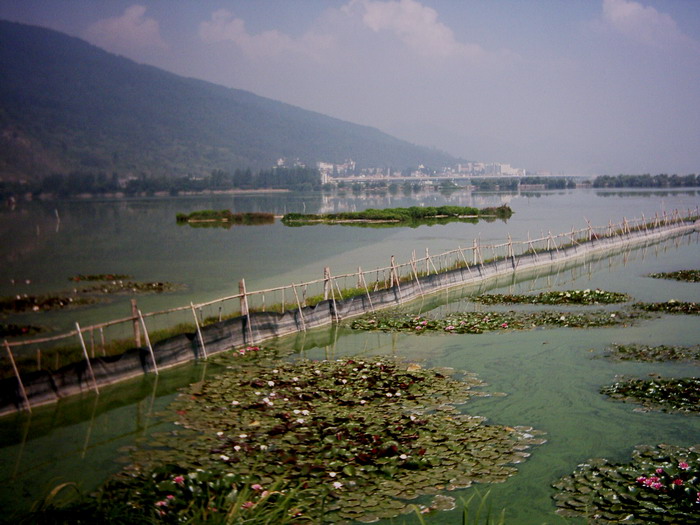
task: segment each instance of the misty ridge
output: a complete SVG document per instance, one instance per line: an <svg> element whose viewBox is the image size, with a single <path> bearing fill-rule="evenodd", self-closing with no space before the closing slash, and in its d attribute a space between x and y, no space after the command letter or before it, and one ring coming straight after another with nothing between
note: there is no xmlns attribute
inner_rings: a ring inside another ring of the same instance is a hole
<svg viewBox="0 0 700 525"><path fill-rule="evenodd" d="M391 166L399 169L421 165L440 167L454 164L460 160L438 150L419 146L397 139L370 127L353 124L239 90L226 88L204 81L183 77L106 52L82 40L48 29L0 20L0 69L3 79L0 85L0 178L6 180L35 179L57 174L86 173L125 177L201 177L210 175L214 170L263 169L272 167L279 158L295 159L312 167L318 161L341 163L351 157L359 166Z"/></svg>

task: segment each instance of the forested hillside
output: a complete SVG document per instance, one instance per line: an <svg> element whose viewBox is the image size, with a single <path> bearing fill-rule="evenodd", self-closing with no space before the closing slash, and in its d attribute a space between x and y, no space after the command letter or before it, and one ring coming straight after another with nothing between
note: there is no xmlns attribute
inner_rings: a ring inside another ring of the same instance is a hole
<svg viewBox="0 0 700 525"><path fill-rule="evenodd" d="M0 178L8 179L41 177L57 173L83 172L143 176L200 176L210 174L213 170L258 169L271 167L278 158L298 159L310 165L319 160L338 163L350 158L362 166L389 166L400 168L422 164L436 166L452 164L457 160L439 151L410 144L371 128L345 122L246 92L176 75L111 54L81 40L47 29L0 20Z"/></svg>

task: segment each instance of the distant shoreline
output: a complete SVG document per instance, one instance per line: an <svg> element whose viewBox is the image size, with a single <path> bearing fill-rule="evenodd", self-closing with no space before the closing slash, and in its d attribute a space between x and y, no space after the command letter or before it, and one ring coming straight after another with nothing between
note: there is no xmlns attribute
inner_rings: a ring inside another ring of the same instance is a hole
<svg viewBox="0 0 700 525"><path fill-rule="evenodd" d="M146 197L162 197L169 198L183 196L225 195L233 195L238 194L242 195L278 193L288 193L292 191L288 189L232 189L228 190L205 190L197 192L193 191L188 191L178 192L176 196L167 191L161 191L150 194L143 192L128 194L122 192L100 193L84 193L72 195L69 197L60 197L54 194L48 193L43 193L35 197L30 194L23 195L24 200L57 200L73 199L84 200L105 198L112 199L141 198Z"/></svg>

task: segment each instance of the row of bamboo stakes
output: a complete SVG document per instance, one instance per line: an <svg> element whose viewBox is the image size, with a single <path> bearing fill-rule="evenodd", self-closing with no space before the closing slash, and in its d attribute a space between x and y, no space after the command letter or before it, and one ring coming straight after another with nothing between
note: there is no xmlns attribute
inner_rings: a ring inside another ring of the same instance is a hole
<svg viewBox="0 0 700 525"><path fill-rule="evenodd" d="M338 283L339 279L357 278L358 288L364 289L372 312L375 312L365 274L376 273L375 292L379 287L379 272L385 277L389 272L389 278L382 281L390 288L396 286L400 303L402 302L401 287L401 269L407 266L410 277L416 281L420 294L423 295L418 269L419 263L424 263L425 274L438 274L452 266L441 262L455 256L455 263L464 264L471 275L471 269L463 248L459 248L432 257L426 247L425 258L418 260L414 251L410 261L401 265L396 265L395 256L391 256L390 266L364 272L360 266L357 273L332 276L329 267L324 268L324 279L255 291L247 291L244 278L239 281L239 293L196 305L192 302L188 305L161 311L144 314L138 309L135 298L131 300L131 316L83 328L75 321L75 330L61 335L27 341L3 342L27 410L31 412L31 406L12 351L12 347L45 343L78 336L94 391L99 395L99 389L83 334L89 331L94 336L94 331L99 330L104 348L104 328L127 322L133 323L134 340L137 348L141 348L141 332L147 346L155 375L160 374L144 318L188 310L192 312L202 356L206 359L207 354L197 310L219 303L219 320L224 301L239 299L241 316L246 318L248 341L255 342L250 315L249 297L260 294L265 311L265 293L282 292L282 311L285 307L284 290L292 289L298 311L303 332L307 329L303 313L308 286L322 283L324 300L331 299L336 322L340 322L336 306L336 292L342 301L342 293ZM557 243L556 238L565 238L573 245L594 241L600 237L587 219L587 228L553 236L551 232L537 239L531 239L529 233L527 241L514 241L508 235L508 242L496 245L484 246L475 238L472 247L472 266L484 265L483 250L491 248L492 260L498 260L498 250L506 248L504 259L512 259L515 265L516 257L514 246L519 244L527 247L523 254L531 252L538 258L535 243L546 242L546 251L559 250L561 245ZM695 210L688 210L684 218L678 210L669 215L664 212L660 218L657 213L651 223L643 217L629 221L625 218L620 224L614 225L610 222L604 229L602 237L620 237L641 229L646 232L664 226L686 222L700 217L700 210L697 206ZM303 288L303 297L299 297L298 288ZM435 257L439 262L439 270L434 261ZM39 350L37 359L40 364L41 355Z"/></svg>

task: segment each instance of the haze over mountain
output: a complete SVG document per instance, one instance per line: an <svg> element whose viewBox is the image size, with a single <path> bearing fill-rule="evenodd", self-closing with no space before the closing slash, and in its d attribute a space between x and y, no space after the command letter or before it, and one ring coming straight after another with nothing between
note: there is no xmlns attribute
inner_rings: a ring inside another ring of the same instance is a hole
<svg viewBox="0 0 700 525"><path fill-rule="evenodd" d="M351 158L361 166L388 166L403 168L423 164L436 167L456 163L457 159L437 150L410 144L369 127L353 124L242 91L180 76L109 53L79 39L48 29L0 20L0 177L8 179L41 177L53 173L85 171L125 174L184 175L204 176L215 169L268 168L279 158L298 159L310 165L318 161L339 163Z"/></svg>

